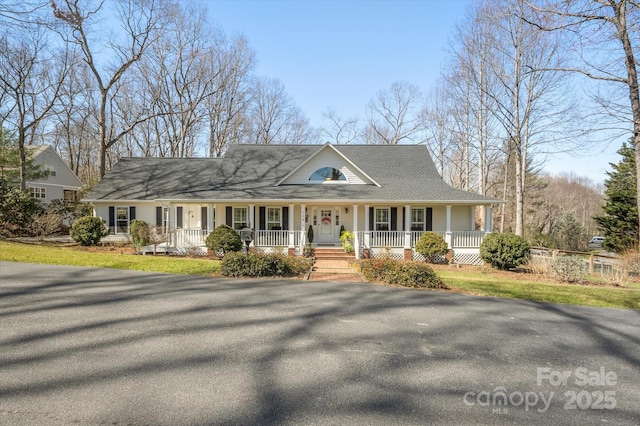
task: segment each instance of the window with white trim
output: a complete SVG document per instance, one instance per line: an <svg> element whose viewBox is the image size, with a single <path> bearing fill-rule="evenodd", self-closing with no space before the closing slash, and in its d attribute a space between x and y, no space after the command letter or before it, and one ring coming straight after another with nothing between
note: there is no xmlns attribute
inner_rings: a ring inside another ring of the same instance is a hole
<svg viewBox="0 0 640 426"><path fill-rule="evenodd" d="M234 208L233 215L233 223L234 229L239 230L248 227L248 208Z"/></svg>
<svg viewBox="0 0 640 426"><path fill-rule="evenodd" d="M309 181L316 182L346 182L347 180L346 176L339 170L335 168L331 167L324 167L317 170L310 175Z"/></svg>
<svg viewBox="0 0 640 426"><path fill-rule="evenodd" d="M425 214L425 210L422 208L411 208L411 231L424 231Z"/></svg>
<svg viewBox="0 0 640 426"><path fill-rule="evenodd" d="M128 233L129 227L129 207L116 207L115 215L116 223L115 222L116 228L116 233Z"/></svg>
<svg viewBox="0 0 640 426"><path fill-rule="evenodd" d="M269 207L267 210L267 230L281 230L282 226L281 221L281 208L273 208Z"/></svg>
<svg viewBox="0 0 640 426"><path fill-rule="evenodd" d="M388 208L375 208L375 231L388 231L390 228L390 222L389 224L390 216L390 212Z"/></svg>
<svg viewBox="0 0 640 426"><path fill-rule="evenodd" d="M34 198L42 199L46 198L46 188L42 187L31 187L30 190L31 196Z"/></svg>

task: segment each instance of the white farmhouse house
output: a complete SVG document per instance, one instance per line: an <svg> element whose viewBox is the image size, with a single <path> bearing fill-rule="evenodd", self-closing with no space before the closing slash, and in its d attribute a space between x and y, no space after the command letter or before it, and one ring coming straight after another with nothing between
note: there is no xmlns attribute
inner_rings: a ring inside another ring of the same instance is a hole
<svg viewBox="0 0 640 426"><path fill-rule="evenodd" d="M407 259L420 257L413 249L422 232L431 231L442 234L454 253L454 261L461 263L479 263L479 247L484 235L492 229L492 206L503 201L474 193L451 188L439 175L426 147L414 145L231 145L223 158L122 158L83 200L93 203L95 215L103 218L108 223L114 238L128 238L130 220L139 219L164 228L172 247L204 247L204 239L217 225L226 224L238 230L247 227L256 230L252 246L264 250L285 250L291 255L301 254L309 238L309 229L313 230L313 246L338 246L341 226L355 233L355 257L382 255ZM476 208L486 209L485 222L476 229Z"/></svg>

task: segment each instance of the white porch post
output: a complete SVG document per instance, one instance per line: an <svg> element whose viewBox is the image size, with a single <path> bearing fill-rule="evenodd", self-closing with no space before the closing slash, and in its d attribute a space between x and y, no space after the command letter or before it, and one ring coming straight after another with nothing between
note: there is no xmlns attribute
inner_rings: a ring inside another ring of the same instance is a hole
<svg viewBox="0 0 640 426"><path fill-rule="evenodd" d="M255 209L255 205L253 204L249 204L248 207L249 212L248 213L248 221L249 219L248 227L252 229L256 229L254 228L254 224L255 214L254 216Z"/></svg>
<svg viewBox="0 0 640 426"><path fill-rule="evenodd" d="M301 213L301 235L300 240L301 252L306 244L306 205L302 204L300 209Z"/></svg>
<svg viewBox="0 0 640 426"><path fill-rule="evenodd" d="M365 204L364 209L364 219L365 217L364 223L365 221L364 230L364 246L366 249L370 249L370 234L369 230L370 230L369 210L370 206Z"/></svg>
<svg viewBox="0 0 640 426"><path fill-rule="evenodd" d="M450 249L453 248L452 245L451 223L451 210L452 206L450 205L446 205L446 229L445 240L447 243Z"/></svg>
<svg viewBox="0 0 640 426"><path fill-rule="evenodd" d="M172 235L174 235L173 230L174 232L173 223L174 219L173 218L173 207L169 202L167 210L168 210L167 225L167 234L168 232L167 241L167 247L177 245L176 242L172 241Z"/></svg>
<svg viewBox="0 0 640 426"><path fill-rule="evenodd" d="M404 238L404 249L411 249L411 205L405 205L404 229L405 233Z"/></svg>
<svg viewBox="0 0 640 426"><path fill-rule="evenodd" d="M214 218L215 216L215 204L208 204L208 210L207 227L209 232L212 232L215 228Z"/></svg>
<svg viewBox="0 0 640 426"><path fill-rule="evenodd" d="M476 229L475 216L476 210L476 206L470 206L470 229L471 231L475 231Z"/></svg>
<svg viewBox="0 0 640 426"><path fill-rule="evenodd" d="M294 226L294 212L295 214L294 206L293 204L289 204L288 227L288 247L290 248L294 248L295 246L295 241L294 237L295 233Z"/></svg>
<svg viewBox="0 0 640 426"><path fill-rule="evenodd" d="M484 231L487 233L491 233L492 231L493 226L492 221L492 210L493 212L492 206L488 205L490 206L486 206L485 223L484 227Z"/></svg>
<svg viewBox="0 0 640 426"><path fill-rule="evenodd" d="M354 242L354 246L355 256L356 260L360 258L359 253L359 249L358 226L358 205L354 204L352 209L353 215L353 224Z"/></svg>

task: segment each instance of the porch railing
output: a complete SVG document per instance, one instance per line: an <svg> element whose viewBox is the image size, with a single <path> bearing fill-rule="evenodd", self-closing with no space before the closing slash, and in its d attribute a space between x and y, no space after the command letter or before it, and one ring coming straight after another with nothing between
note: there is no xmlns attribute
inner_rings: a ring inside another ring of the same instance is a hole
<svg viewBox="0 0 640 426"><path fill-rule="evenodd" d="M255 232L253 245L259 247L287 247L291 245L298 247L305 239L305 231L259 230ZM399 248L404 248L406 235L405 231L357 231L357 240L360 246ZM205 245L205 240L209 233L208 229L179 229L171 232L171 245L196 247ZM450 235L452 248L479 248L486 232L480 231L452 231ZM423 232L413 231L410 234L410 246L414 248ZM443 231L433 231L447 239L448 235Z"/></svg>
<svg viewBox="0 0 640 426"><path fill-rule="evenodd" d="M453 248L479 248L486 233L483 231L455 231L451 233L452 235L452 242L451 244Z"/></svg>
<svg viewBox="0 0 640 426"><path fill-rule="evenodd" d="M206 229L180 229L175 231L175 246L205 246L205 241L210 232Z"/></svg>
<svg viewBox="0 0 640 426"><path fill-rule="evenodd" d="M276 231L272 230L259 230L255 232L254 246L260 246L283 247L288 247L291 243L295 246L299 245L301 234L301 232L297 231L280 230ZM293 242L290 241L290 236L293 235Z"/></svg>
<svg viewBox="0 0 640 426"><path fill-rule="evenodd" d="M378 247L401 248L405 246L405 237L406 233L403 231L358 231L358 240L361 246ZM486 233L482 231L455 231L450 233L451 243L451 248L479 248L482 241ZM410 234L410 246L414 247L424 232L420 231L412 231ZM440 235L446 240L449 238L445 231L431 231Z"/></svg>

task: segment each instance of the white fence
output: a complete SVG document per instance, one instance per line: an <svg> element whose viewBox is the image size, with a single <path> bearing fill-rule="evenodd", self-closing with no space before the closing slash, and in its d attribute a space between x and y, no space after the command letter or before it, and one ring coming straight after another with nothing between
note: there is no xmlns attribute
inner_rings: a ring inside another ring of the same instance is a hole
<svg viewBox="0 0 640 426"><path fill-rule="evenodd" d="M259 247L287 247L291 245L298 247L303 239L304 231L270 230L255 230L253 245ZM357 231L358 243L363 247L390 248L405 248L405 240L407 233L403 231ZM203 246L210 231L206 229L179 229L172 232L170 244L177 246L190 247ZM481 231L455 231L450 233L451 243L451 248L479 248L485 234ZM410 247L414 247L421 236L423 232L412 231L409 236L410 240ZM446 239L450 236L445 231L433 231Z"/></svg>
<svg viewBox="0 0 640 426"><path fill-rule="evenodd" d="M258 247L288 247L290 243L294 246L298 246L300 242L302 231L295 231L281 230L277 231L271 230L259 230L255 232L255 238L253 244ZM293 237L293 241L291 241L291 237Z"/></svg>

